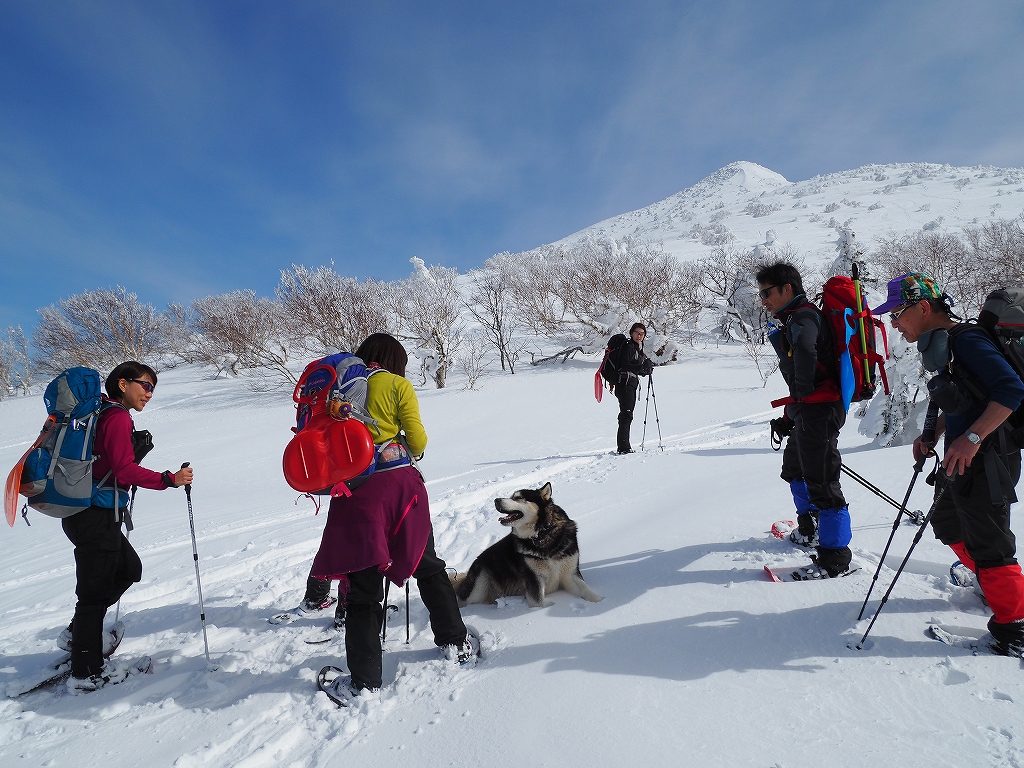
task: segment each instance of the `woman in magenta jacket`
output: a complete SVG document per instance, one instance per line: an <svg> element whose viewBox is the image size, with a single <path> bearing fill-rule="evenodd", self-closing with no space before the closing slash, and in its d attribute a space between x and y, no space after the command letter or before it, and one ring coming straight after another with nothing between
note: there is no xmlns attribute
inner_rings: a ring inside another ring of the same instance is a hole
<svg viewBox="0 0 1024 768"><path fill-rule="evenodd" d="M148 470L137 464L132 439L134 428L130 410L141 411L153 396L158 376L150 366L130 360L115 367L105 381L106 394L96 428L93 471L94 484L104 489L116 489L109 507L95 505L62 520L63 530L75 547L77 601L73 620L70 627L71 676L67 686L74 691L95 690L110 681L104 674L103 620L108 607L115 604L130 586L142 578L142 562L121 530L126 521L131 531L131 522L126 510L131 486L156 490L191 484L194 470L186 467L175 473Z"/></svg>

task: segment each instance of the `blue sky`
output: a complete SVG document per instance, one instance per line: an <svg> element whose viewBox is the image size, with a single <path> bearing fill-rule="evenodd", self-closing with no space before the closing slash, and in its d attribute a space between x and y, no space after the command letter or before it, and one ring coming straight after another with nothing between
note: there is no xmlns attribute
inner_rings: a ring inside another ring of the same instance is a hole
<svg viewBox="0 0 1024 768"><path fill-rule="evenodd" d="M394 279L408 275L411 255L465 271L499 251L529 249L606 218L666 198L732 161L749 159L795 180L864 164L909 161L1024 167L1024 4L1017 2L516 2L190 2L65 2L1 0L0 7L0 325L35 325L35 309L82 290L123 285L158 307L240 287L271 295L282 267L328 263L349 276Z"/></svg>

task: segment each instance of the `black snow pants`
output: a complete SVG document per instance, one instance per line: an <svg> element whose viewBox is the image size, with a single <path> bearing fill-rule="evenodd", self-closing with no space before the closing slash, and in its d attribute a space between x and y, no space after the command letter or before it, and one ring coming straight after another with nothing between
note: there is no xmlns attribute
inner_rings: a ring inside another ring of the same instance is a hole
<svg viewBox="0 0 1024 768"><path fill-rule="evenodd" d="M619 382L615 386L615 395L619 403L617 442L617 450L621 453L631 451L630 431L633 414L637 400L639 385L639 380L636 375L622 373Z"/></svg>
<svg viewBox="0 0 1024 768"><path fill-rule="evenodd" d="M380 635L384 613L384 578L375 566L348 575L349 584L346 619L346 655L353 686L357 689L367 688L376 689L382 686L382 649ZM456 595L445 569L445 562L437 556L432 532L422 558L412 577L416 579L421 599L427 609L435 644L440 647L451 645L461 646L466 641L467 631L460 612Z"/></svg>
<svg viewBox="0 0 1024 768"><path fill-rule="evenodd" d="M141 580L143 563L124 535L112 509L90 507L62 520L62 529L75 547L77 603L72 624L72 676L82 678L100 674L103 666L102 647L103 620L108 607L115 604L132 584Z"/></svg>

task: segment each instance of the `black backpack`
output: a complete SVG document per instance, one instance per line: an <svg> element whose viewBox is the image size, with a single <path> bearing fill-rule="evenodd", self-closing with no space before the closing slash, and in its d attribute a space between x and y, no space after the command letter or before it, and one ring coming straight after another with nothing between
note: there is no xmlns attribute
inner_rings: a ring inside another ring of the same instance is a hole
<svg viewBox="0 0 1024 768"><path fill-rule="evenodd" d="M619 371L616 362L616 353L627 340L624 334L619 333L612 336L609 340L601 366L599 370L602 377L608 382L614 385L618 383Z"/></svg>
<svg viewBox="0 0 1024 768"><path fill-rule="evenodd" d="M1002 353L1013 371L1024 381L1024 291L1024 287L998 289L987 296L976 322L967 322L956 325L949 332L951 347L954 339L963 333L973 331L985 334ZM988 399L987 387L953 359L949 371L962 386L963 392L957 386L950 387L947 379L940 373L929 382L930 394L941 403L944 395L948 403L944 410L966 409L971 403ZM1021 433L1017 436L1024 442L1024 403L1006 420L1012 429Z"/></svg>

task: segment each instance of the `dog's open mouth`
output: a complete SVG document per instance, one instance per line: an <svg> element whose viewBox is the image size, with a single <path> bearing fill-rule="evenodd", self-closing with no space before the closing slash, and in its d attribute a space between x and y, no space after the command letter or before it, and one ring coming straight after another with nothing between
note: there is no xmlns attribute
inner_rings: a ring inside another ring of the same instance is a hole
<svg viewBox="0 0 1024 768"><path fill-rule="evenodd" d="M510 525L524 516L522 512L514 510L507 513L506 515L499 517L499 523L503 525Z"/></svg>

